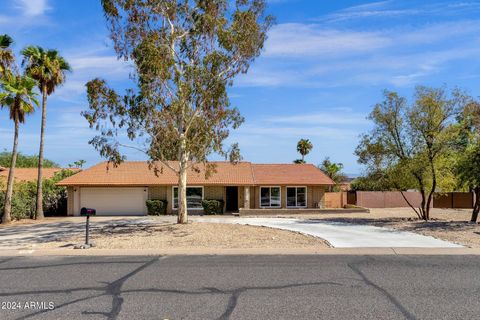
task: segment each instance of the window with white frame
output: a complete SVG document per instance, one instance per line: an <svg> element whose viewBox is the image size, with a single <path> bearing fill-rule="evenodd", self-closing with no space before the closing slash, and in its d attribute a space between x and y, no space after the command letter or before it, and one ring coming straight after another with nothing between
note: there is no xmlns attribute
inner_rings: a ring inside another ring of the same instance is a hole
<svg viewBox="0 0 480 320"><path fill-rule="evenodd" d="M280 187L261 187L260 190L260 206L263 207L281 207L281 194Z"/></svg>
<svg viewBox="0 0 480 320"><path fill-rule="evenodd" d="M287 207L305 207L307 206L306 195L306 187L287 187Z"/></svg>
<svg viewBox="0 0 480 320"><path fill-rule="evenodd" d="M189 209L202 209L203 191L203 187L187 187L186 189L187 207ZM173 209L178 209L178 187L173 187Z"/></svg>

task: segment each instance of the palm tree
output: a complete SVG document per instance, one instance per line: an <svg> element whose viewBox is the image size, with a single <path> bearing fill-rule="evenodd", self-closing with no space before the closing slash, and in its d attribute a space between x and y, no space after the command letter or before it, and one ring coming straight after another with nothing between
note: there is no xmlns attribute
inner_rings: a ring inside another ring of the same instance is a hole
<svg viewBox="0 0 480 320"><path fill-rule="evenodd" d="M298 152L302 155L301 162L299 160L298 163L305 163L304 157L313 149L313 144L307 139L300 139L297 144L297 152Z"/></svg>
<svg viewBox="0 0 480 320"><path fill-rule="evenodd" d="M21 51L24 57L23 64L26 64L26 70L27 74L38 82L38 87L42 95L42 114L40 140L38 169L37 188L36 210L35 219L41 219L44 217L43 210L43 193L42 186L44 150L44 135L46 124L46 117L47 97L54 92L56 87L64 83L66 78L65 71L71 71L70 65L66 61L56 50L46 50L38 46L30 46Z"/></svg>
<svg viewBox="0 0 480 320"><path fill-rule="evenodd" d="M347 179L346 175L342 172L343 168L344 167L342 163L336 163L331 161L329 157L327 157L323 160L322 164L318 166L322 171L336 183L339 184L343 182Z"/></svg>
<svg viewBox="0 0 480 320"><path fill-rule="evenodd" d="M11 221L11 203L13 191L14 175L17 157L17 152L19 129L19 124L24 123L26 115L31 113L35 110L34 103L37 107L39 103L34 96L38 95L34 92L36 85L36 81L28 76L14 75L9 71L0 82L1 87L0 98L0 106L3 107L9 108L10 119L14 121L14 139L11 163L9 171L4 207L4 211L2 219L2 223L7 223Z"/></svg>
<svg viewBox="0 0 480 320"><path fill-rule="evenodd" d="M10 48L11 44L13 43L13 39L9 36L6 34L2 34L4 35L0 35L0 77L6 76L5 75L6 71L11 69L15 60L14 54L13 53Z"/></svg>

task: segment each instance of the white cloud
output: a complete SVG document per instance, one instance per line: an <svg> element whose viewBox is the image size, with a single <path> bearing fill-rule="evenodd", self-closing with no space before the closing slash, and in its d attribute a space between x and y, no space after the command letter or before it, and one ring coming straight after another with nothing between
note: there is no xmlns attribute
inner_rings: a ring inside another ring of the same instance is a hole
<svg viewBox="0 0 480 320"><path fill-rule="evenodd" d="M55 95L52 97L61 99L65 101L75 102L78 97L86 92L85 84L89 81L97 77L105 79L108 81L123 80L127 80L132 67L130 63L118 60L115 55L106 55L99 52L92 52L80 55L65 55L66 60L69 62L72 68L72 73L67 74L67 80L63 86L59 88Z"/></svg>
<svg viewBox="0 0 480 320"><path fill-rule="evenodd" d="M395 26L375 32L354 31L338 29L327 29L321 24L282 24L273 29L266 44L266 51L260 60L262 63L255 64L246 75L241 75L235 84L240 87L282 87L329 88L350 85L385 85L406 86L415 84L451 66L452 62L476 58L480 52L480 21L472 20L458 20L418 26Z"/></svg>
<svg viewBox="0 0 480 320"><path fill-rule="evenodd" d="M318 21L335 23L340 22L350 22L357 19L392 18L400 17L417 16L421 15L431 17L434 15L445 15L452 16L461 13L480 9L480 2L476 1L471 1L452 3L448 1L441 1L420 3L408 0L402 1L386 1L374 2L356 6L349 7L319 18Z"/></svg>
<svg viewBox="0 0 480 320"><path fill-rule="evenodd" d="M379 1L367 3L359 5L352 6L340 11L357 11L368 10L384 8L389 4L393 3L392 2L391 0L388 0L384 1Z"/></svg>
<svg viewBox="0 0 480 320"><path fill-rule="evenodd" d="M20 9L23 15L31 17L41 16L45 14L49 9L51 9L49 5L47 0L16 0L16 5L18 9Z"/></svg>
<svg viewBox="0 0 480 320"><path fill-rule="evenodd" d="M356 138L360 132L356 130L336 127L320 126L277 126L267 127L263 124L259 125L253 124L245 125L239 128L235 133L242 136L256 136L260 139L253 139L253 141L265 141L266 138L271 138L274 142L280 135L282 138L289 137L299 137L304 136L315 137L330 138L334 137L339 140Z"/></svg>
<svg viewBox="0 0 480 320"><path fill-rule="evenodd" d="M268 35L268 39L266 45L265 56L272 56L293 57L306 56L345 55L361 52L366 52L385 47L390 45L390 39L378 32L371 32L347 31L331 29L324 29L321 25L315 24L285 23L287 24L280 24L272 28Z"/></svg>
<svg viewBox="0 0 480 320"><path fill-rule="evenodd" d="M336 22L347 20L357 19L364 18L387 17L391 17L417 14L421 12L419 9L394 9L389 7L392 3L392 1L378 1L380 2L375 2L349 7L338 11L321 18L319 20L323 21Z"/></svg>
<svg viewBox="0 0 480 320"><path fill-rule="evenodd" d="M336 125L367 124L368 122L366 119L366 114L353 112L350 108L337 108L333 110L329 110L307 114L294 115L290 116L272 117L266 120L273 123L285 123L301 125L310 124L325 124Z"/></svg>
<svg viewBox="0 0 480 320"><path fill-rule="evenodd" d="M108 71L109 74L116 73L124 73L129 64L123 62L118 60L116 56L88 55L83 55L81 56L72 56L68 57L68 60L74 70L79 71L86 71L97 70Z"/></svg>
<svg viewBox="0 0 480 320"><path fill-rule="evenodd" d="M15 0L11 2L11 7L14 11L7 15L6 14L0 15L0 26L4 27L10 30L14 30L43 25L52 25L52 22L46 13L53 8L48 4L48 0Z"/></svg>

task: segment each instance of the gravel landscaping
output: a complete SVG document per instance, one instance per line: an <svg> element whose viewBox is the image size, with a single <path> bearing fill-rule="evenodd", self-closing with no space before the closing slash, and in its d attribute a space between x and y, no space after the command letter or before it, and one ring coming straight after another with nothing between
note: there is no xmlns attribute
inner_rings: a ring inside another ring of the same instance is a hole
<svg viewBox="0 0 480 320"><path fill-rule="evenodd" d="M324 248L329 247L327 242L319 238L294 232L263 227L210 223L194 222L184 225L168 222L152 223L121 224L117 225L112 224L92 229L91 237L98 249L168 249L223 248L235 249L246 248L283 248L287 249L302 248ZM84 235L78 234L40 245L36 248L69 248L84 241Z"/></svg>

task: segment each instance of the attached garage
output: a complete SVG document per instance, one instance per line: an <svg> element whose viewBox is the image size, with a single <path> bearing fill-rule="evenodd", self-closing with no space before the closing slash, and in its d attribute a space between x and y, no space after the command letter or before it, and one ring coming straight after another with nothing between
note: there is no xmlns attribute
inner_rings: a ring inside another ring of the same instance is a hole
<svg viewBox="0 0 480 320"><path fill-rule="evenodd" d="M99 187L95 188L91 187L84 187L80 188L78 205L76 209L76 215L82 207L92 208L96 209L97 215L146 215L146 207L145 203L147 199L148 191L145 187L121 187L117 188L107 187Z"/></svg>

